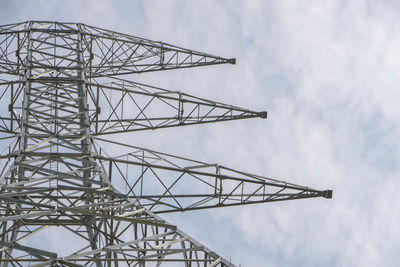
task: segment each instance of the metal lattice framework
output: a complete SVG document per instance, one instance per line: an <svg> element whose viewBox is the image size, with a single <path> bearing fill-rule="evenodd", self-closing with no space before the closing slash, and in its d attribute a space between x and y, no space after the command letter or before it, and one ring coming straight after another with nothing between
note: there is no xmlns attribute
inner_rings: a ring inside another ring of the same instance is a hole
<svg viewBox="0 0 400 267"><path fill-rule="evenodd" d="M157 214L268 202L320 197L331 198L333 191L313 189L235 170L215 164L210 164L117 142L110 138L111 134L259 117L266 118L267 112L256 112L196 97L180 92L167 90L122 79L119 75L229 63L234 64L236 59L228 59L81 24L32 21L23 23L0 26L0 143L4 149L0 155L0 266L137 266L235 266L162 218ZM47 241L55 237L58 230L73 236L74 246L68 250L58 239L58 249ZM104 147L110 147L121 155L105 153Z"/></svg>

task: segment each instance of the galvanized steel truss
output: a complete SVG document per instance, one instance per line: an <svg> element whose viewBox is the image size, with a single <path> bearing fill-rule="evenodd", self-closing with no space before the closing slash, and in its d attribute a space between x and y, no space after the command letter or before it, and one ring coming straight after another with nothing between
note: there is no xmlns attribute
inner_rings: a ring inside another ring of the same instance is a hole
<svg viewBox="0 0 400 267"><path fill-rule="evenodd" d="M238 171L225 167L158 152L118 142L110 138L111 134L259 117L266 118L267 112L257 112L200 98L183 93L146 85L116 77L120 75L227 63L234 64L236 59L228 59L81 24L32 21L23 23L0 26L0 142L4 149L0 155L1 170L0 177L0 263L4 266L172 266L235 266L161 218L157 214L259 203L320 197L331 198L332 190L323 191ZM53 228L63 229L75 237L73 252L63 254L62 240L57 240L60 246L57 250L40 238L42 233L51 232ZM106 154L103 147L110 147L121 155Z"/></svg>

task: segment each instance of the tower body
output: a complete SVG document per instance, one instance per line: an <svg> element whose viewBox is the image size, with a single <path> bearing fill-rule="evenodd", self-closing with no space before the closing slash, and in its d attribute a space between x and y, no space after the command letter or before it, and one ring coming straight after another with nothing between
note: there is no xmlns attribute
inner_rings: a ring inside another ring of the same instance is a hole
<svg viewBox="0 0 400 267"><path fill-rule="evenodd" d="M234 65L235 61L162 43L79 24L36 21L0 26L0 78L1 144L6 148L1 155L0 198L0 262L2 266L231 266L234 265L160 217L162 213L317 197L331 198L330 190L323 191L242 172L214 164L210 164L120 143L110 136L114 134L258 117L266 118L266 112L256 112L180 93L121 79L119 75L229 63ZM121 155L115 156L105 153L103 145L117 152L124 151ZM70 236L70 244L64 244L57 233Z"/></svg>

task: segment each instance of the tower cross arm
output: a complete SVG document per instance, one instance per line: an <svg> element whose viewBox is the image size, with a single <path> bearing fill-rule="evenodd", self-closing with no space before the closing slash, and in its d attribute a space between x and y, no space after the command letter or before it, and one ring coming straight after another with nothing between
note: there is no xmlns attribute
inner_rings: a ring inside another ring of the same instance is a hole
<svg viewBox="0 0 400 267"><path fill-rule="evenodd" d="M320 190L236 170L215 164L209 164L198 161L119 143L103 139L95 138L100 142L106 142L113 145L120 151L129 148L134 148L133 152L115 157L100 155L94 157L103 164L107 164L110 178L115 186L131 197L135 198L145 207L156 213L163 213L233 206L309 198L332 198L332 190Z"/></svg>
<svg viewBox="0 0 400 267"><path fill-rule="evenodd" d="M90 77L100 77L112 75L117 75L176 69L221 64L236 64L236 58L226 58L181 47L162 42L124 34L86 25L82 25L81 29L84 37L85 52L89 53L90 59Z"/></svg>
<svg viewBox="0 0 400 267"><path fill-rule="evenodd" d="M220 64L236 64L236 58L226 58L173 45L164 42L151 40L87 25L79 23L65 23L45 21L30 21L21 23L0 26L0 74L4 73L18 75L23 75L26 66L28 50L28 34L34 34L41 37L44 34L52 34L53 36L78 35L82 36L82 45L81 50L87 78L103 77L175 69L187 68ZM49 69L49 64L34 66L38 69ZM70 47L57 44L53 45L59 49L67 49ZM45 40L49 45L52 41ZM46 52L38 52L43 54Z"/></svg>
<svg viewBox="0 0 400 267"><path fill-rule="evenodd" d="M113 79L108 84L87 83L90 99L89 103L90 107L90 115L91 131L93 135L102 135L127 132L149 130L190 125L225 121L260 117L267 118L267 112L258 112L194 96L177 91L172 91L156 87L121 79Z"/></svg>

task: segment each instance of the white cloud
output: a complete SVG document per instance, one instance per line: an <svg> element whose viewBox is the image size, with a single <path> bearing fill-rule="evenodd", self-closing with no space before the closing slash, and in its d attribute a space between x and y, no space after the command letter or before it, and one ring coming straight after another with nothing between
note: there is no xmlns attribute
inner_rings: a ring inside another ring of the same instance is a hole
<svg viewBox="0 0 400 267"><path fill-rule="evenodd" d="M398 254L400 216L398 210L400 199L397 193L399 186L399 138L400 130L398 125L400 96L399 90L400 42L398 23L399 5L393 1L373 2L361 1L245 1L176 1L122 2L118 5L111 1L89 1L81 8L79 1L70 1L66 8L61 10L63 3L51 4L47 1L27 2L24 10L7 2L8 11L0 13L4 23L41 18L64 21L82 21L98 26L179 45L228 57L238 57L238 65L142 75L138 79L147 83L184 91L204 97L256 109L270 111L268 120L238 121L225 124L165 130L153 133L140 133L134 137L141 145L210 162L216 161L229 166L322 189L334 188L333 200L307 200L210 211L167 216L171 220L179 223L184 230L224 256L243 266L397 266L400 261Z"/></svg>

